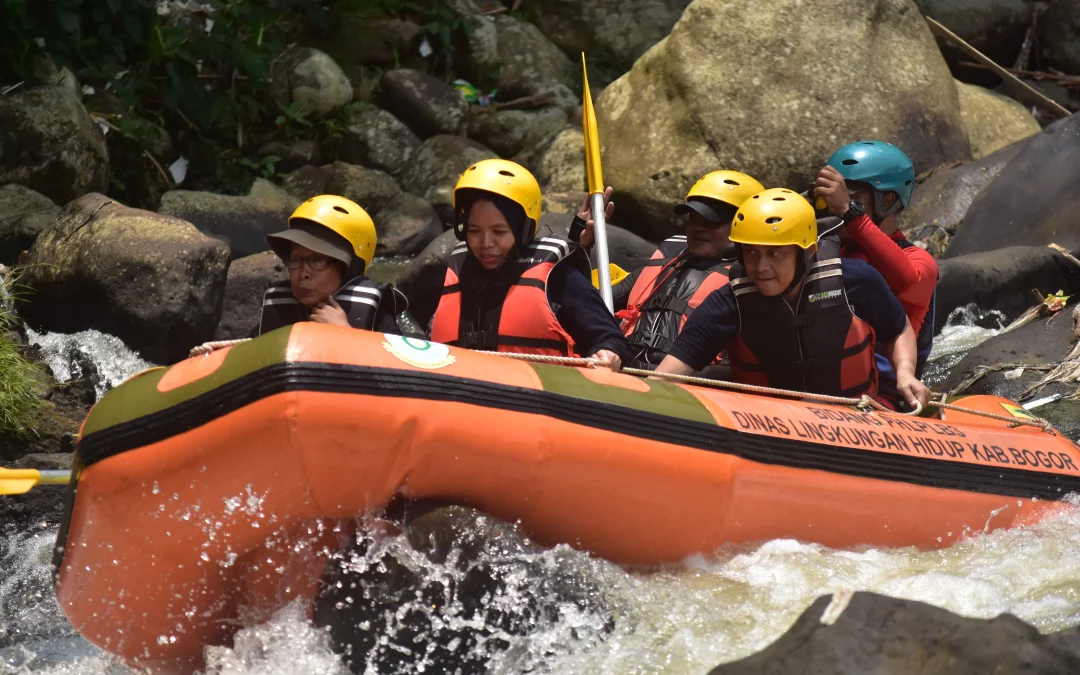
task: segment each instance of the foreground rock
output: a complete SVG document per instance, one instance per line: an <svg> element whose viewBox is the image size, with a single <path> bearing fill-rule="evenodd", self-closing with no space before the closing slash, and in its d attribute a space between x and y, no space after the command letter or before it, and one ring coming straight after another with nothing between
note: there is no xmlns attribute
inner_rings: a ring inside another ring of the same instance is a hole
<svg viewBox="0 0 1080 675"><path fill-rule="evenodd" d="M229 265L223 297L222 314L212 339L216 341L247 338L257 336L262 312L263 293L270 282L286 278L288 273L280 258L272 252L266 251L235 260Z"/></svg>
<svg viewBox="0 0 1080 675"><path fill-rule="evenodd" d="M60 210L49 198L21 185L12 184L0 187L0 263L10 265L17 260L20 252L29 249L40 233L53 221Z"/></svg>
<svg viewBox="0 0 1080 675"><path fill-rule="evenodd" d="M1019 152L1023 145L1023 141L1005 147L982 159L935 171L916 186L911 202L900 214L901 227L911 241L925 242L931 253L937 256L943 255L955 233L962 223L971 204L979 193L998 175L1007 162Z"/></svg>
<svg viewBox="0 0 1080 675"><path fill-rule="evenodd" d="M1012 99L980 87L957 81L956 85L958 93L961 113L968 136L973 158L980 159L1008 145L1037 133L1041 130L1040 125L1024 106Z"/></svg>
<svg viewBox="0 0 1080 675"><path fill-rule="evenodd" d="M353 90L349 79L339 65L325 53L313 48L293 48L274 64L270 85L271 96L281 105L296 105L303 112L316 117L328 115L353 100Z"/></svg>
<svg viewBox="0 0 1080 675"><path fill-rule="evenodd" d="M229 254L227 245L201 234L189 223L159 214L127 208L99 194L90 194L67 205L54 223L41 234L30 251L23 280L31 292L19 305L19 311L35 328L65 332L94 328L115 335L153 361L168 362L184 358L191 347L210 339L219 320Z"/></svg>
<svg viewBox="0 0 1080 675"><path fill-rule="evenodd" d="M288 218L302 200L263 179L256 179L247 196L230 196L211 193L177 190L169 192L162 196L159 212L190 222L201 232L225 242L229 247L232 258L240 258L269 249L265 235L285 229Z"/></svg>
<svg viewBox="0 0 1080 675"><path fill-rule="evenodd" d="M947 252L948 257L1018 245L1042 245L1057 243L1071 250L1080 248L1080 228L1076 227L1075 213L1080 212L1080 192L1077 188L1077 168L1080 164L1080 114L1075 114L1050 125L1024 143L1023 147L1002 169L994 179L973 201Z"/></svg>
<svg viewBox="0 0 1080 675"><path fill-rule="evenodd" d="M1080 671L1080 651L1076 647L1076 628L1044 637L1032 626L1007 613L989 620L965 618L921 602L897 599L866 592L856 592L834 623L822 623L837 595L818 598L782 637L758 654L713 669L709 675L868 675L984 675L990 673L1037 675L1054 675Z"/></svg>
<svg viewBox="0 0 1080 675"><path fill-rule="evenodd" d="M404 672L417 664L416 644L424 643L423 662L432 672L482 672L492 658L510 647L510 638L553 629L569 611L607 614L601 591L578 570L572 557L561 551L546 551L526 540L514 527L473 509L455 506L409 505L402 523L405 542L398 538L385 547L377 547L375 537L362 535L343 562L332 563L315 605L314 624L328 627L332 644L352 672ZM590 632L601 633L612 626L609 621L603 629L580 625L578 639L587 639Z"/></svg>
<svg viewBox="0 0 1080 675"><path fill-rule="evenodd" d="M476 142L459 136L439 135L428 139L408 160L401 174L401 184L405 190L430 202L438 211L444 222L450 223L453 219L453 189L461 173L470 166L480 160L498 157L491 150Z"/></svg>
<svg viewBox="0 0 1080 675"><path fill-rule="evenodd" d="M756 3L694 0L668 36L636 62L632 70L606 88L597 103L605 175L626 207L642 216L643 235L660 238L676 231L672 207L702 175L721 167L744 171L766 184L804 188L837 146L868 136L897 144L914 159L917 173L945 162L971 158L954 82L928 28L910 0L841 0L827 5L771 0ZM874 82L857 93L859 105L852 105L852 82ZM824 62L846 64L844 69L821 69Z"/></svg>
<svg viewBox="0 0 1080 675"><path fill-rule="evenodd" d="M987 252L967 255L940 261L936 309L937 325L943 325L946 317L955 309L972 302L982 309L1002 311L1011 321L1034 303L1034 297L1030 289L1037 289L1044 294L1064 290L1068 293L1080 290L1080 268L1052 248L1016 246Z"/></svg>
<svg viewBox="0 0 1080 675"><path fill-rule="evenodd" d="M76 95L63 86L49 86L16 91L0 98L0 184L18 183L45 195L55 202L63 204L89 192L105 192L109 183L109 159L103 134L98 126L94 123Z"/></svg>
<svg viewBox="0 0 1080 675"><path fill-rule="evenodd" d="M391 113L374 106L366 105L352 115L346 127L338 157L343 161L382 170L392 175L397 175L410 155L420 146L420 139L402 122Z"/></svg>
<svg viewBox="0 0 1080 675"><path fill-rule="evenodd" d="M443 134L456 134L463 130L467 121L467 104L462 94L446 83L420 71L403 68L388 71L380 81L383 100L387 109L403 121L422 138Z"/></svg>

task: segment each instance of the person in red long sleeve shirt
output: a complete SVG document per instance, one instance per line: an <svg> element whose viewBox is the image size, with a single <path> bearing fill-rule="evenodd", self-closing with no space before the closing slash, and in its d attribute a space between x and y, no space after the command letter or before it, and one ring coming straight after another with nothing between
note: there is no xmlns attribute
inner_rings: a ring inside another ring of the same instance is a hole
<svg viewBox="0 0 1080 675"><path fill-rule="evenodd" d="M918 338L918 363L916 372L920 376L932 346L934 323L933 305L938 273L937 263L929 253L907 241L898 229L897 214L909 203L914 183L914 170L911 160L898 147L879 141L860 141L843 147L835 153L817 176L814 192L817 197L824 198L830 214L842 217L844 222L838 233L844 245L843 256L864 260L877 269L901 303Z"/></svg>

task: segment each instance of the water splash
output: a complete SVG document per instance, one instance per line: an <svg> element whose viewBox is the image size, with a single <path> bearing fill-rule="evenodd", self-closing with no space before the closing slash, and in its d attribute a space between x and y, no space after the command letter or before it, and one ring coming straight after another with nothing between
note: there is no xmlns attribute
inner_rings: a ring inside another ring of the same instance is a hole
<svg viewBox="0 0 1080 675"><path fill-rule="evenodd" d="M924 372L923 380L927 385L932 386L944 380L952 368L960 362L969 351L988 339L997 335L1007 324L1005 315L998 310L981 310L973 302L952 311L940 333L935 337L933 347Z"/></svg>
<svg viewBox="0 0 1080 675"><path fill-rule="evenodd" d="M99 399L110 389L118 385L130 377L155 365L142 359L118 338L92 329L71 334L55 333L39 333L27 327L28 342L42 350L41 360L49 369L57 382L66 382L74 379L89 378Z"/></svg>

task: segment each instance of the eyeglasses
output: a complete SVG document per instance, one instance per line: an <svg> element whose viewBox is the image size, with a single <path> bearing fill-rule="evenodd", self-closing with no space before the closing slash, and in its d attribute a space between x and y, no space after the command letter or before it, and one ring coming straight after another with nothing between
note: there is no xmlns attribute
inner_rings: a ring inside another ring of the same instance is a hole
<svg viewBox="0 0 1080 675"><path fill-rule="evenodd" d="M287 268L291 270L299 269L306 264L308 268L314 271L321 271L326 269L330 261L329 257L323 256L318 256L304 257L293 255L286 262Z"/></svg>

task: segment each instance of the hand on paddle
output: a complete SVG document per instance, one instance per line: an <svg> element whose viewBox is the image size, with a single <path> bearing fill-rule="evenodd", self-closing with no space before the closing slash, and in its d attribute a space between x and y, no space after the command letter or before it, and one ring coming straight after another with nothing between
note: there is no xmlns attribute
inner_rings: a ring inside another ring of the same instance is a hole
<svg viewBox="0 0 1080 675"><path fill-rule="evenodd" d="M612 371L617 372L621 369L621 359L617 354L609 350L601 349L590 356L590 358L601 362L601 365L605 366L611 369Z"/></svg>
<svg viewBox="0 0 1080 675"><path fill-rule="evenodd" d="M841 217L847 212L851 200L844 177L835 169L830 166L825 166L819 173L816 180L814 191L815 197L821 197L825 199L829 213L835 216Z"/></svg>
<svg viewBox="0 0 1080 675"><path fill-rule="evenodd" d="M591 248L595 242L594 227L590 205L591 201L591 195L586 195L585 199L577 215L581 219L586 221L586 226L579 239L579 243L585 248ZM608 186L603 194L605 206L605 218L610 219L613 215L615 206L611 199L613 192L613 188Z"/></svg>
<svg viewBox="0 0 1080 675"><path fill-rule="evenodd" d="M310 314L309 320L318 323L348 327L350 326L346 313L331 295L327 301L319 304Z"/></svg>

